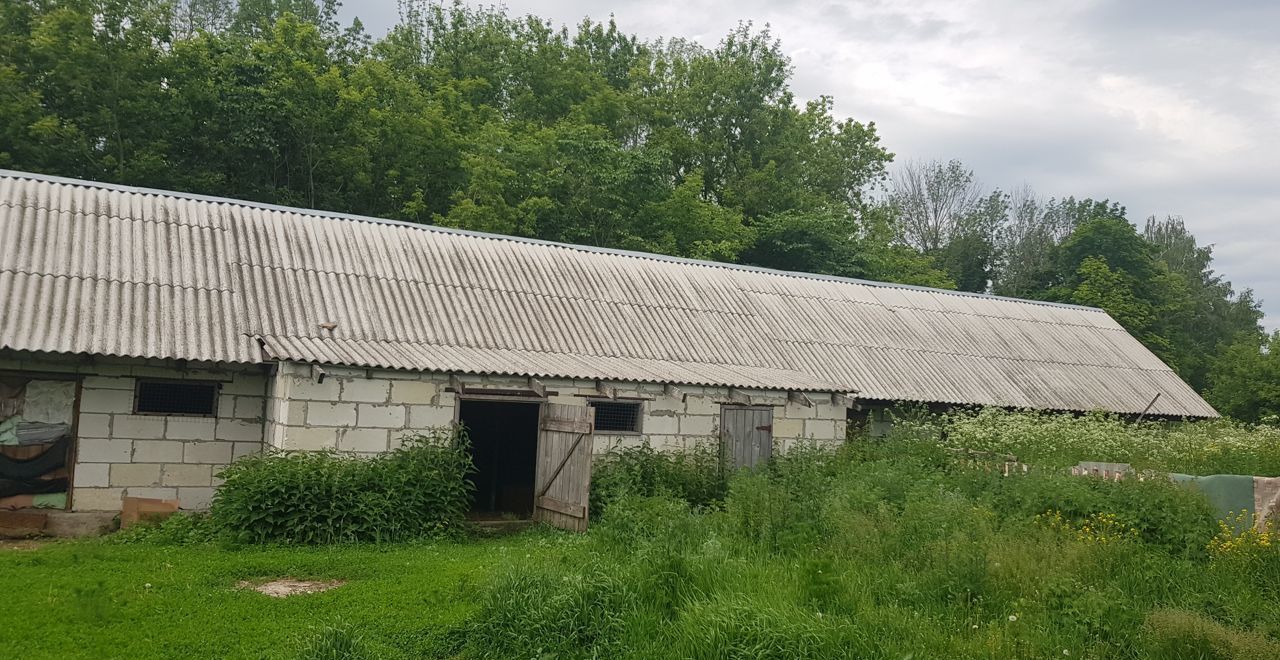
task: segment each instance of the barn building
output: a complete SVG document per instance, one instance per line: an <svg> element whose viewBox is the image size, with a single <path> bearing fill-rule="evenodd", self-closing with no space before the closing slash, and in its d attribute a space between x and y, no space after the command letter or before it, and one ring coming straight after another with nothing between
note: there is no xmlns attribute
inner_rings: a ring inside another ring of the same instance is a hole
<svg viewBox="0 0 1280 660"><path fill-rule="evenodd" d="M583 523L590 453L646 440L663 449L719 441L729 461L749 466L798 441L841 442L848 422L893 401L1190 417L1216 417L1216 412L1162 362L1099 309L780 271L462 231L370 218L0 170L0 468L0 507L46 506L77 511L119 511L123 496L177 499L183 508L206 508L218 484L217 471L240 456L272 449L383 453L405 434L462 421L472 430L479 510L533 513L571 527Z"/></svg>

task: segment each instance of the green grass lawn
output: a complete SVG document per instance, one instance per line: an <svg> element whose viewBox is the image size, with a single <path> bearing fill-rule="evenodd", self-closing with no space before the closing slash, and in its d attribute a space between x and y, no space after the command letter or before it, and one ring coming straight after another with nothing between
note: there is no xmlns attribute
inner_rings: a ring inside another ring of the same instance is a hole
<svg viewBox="0 0 1280 660"><path fill-rule="evenodd" d="M125 545L101 540L50 543L37 548L12 549L14 543L0 543L0 609L4 614L0 632L0 656L18 658L156 658L291 657L321 627L342 621L361 633L374 652L432 658L453 629L472 611L475 595L507 562L556 554L558 547L577 542L563 533L534 532L504 538L429 544L303 548L221 548L211 545L167 546L142 543ZM235 586L241 581L281 577L347 580L347 584L327 592L277 599Z"/></svg>

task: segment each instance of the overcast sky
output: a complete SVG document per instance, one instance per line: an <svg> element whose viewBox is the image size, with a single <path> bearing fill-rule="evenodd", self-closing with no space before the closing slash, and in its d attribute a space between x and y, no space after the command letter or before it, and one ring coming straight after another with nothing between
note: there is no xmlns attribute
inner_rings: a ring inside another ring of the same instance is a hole
<svg viewBox="0 0 1280 660"><path fill-rule="evenodd" d="M884 144L899 160L958 158L975 170L986 186L1009 189L1027 182L1039 195L1107 198L1124 204L1135 223L1150 215L1181 215L1201 243L1213 243L1216 267L1240 288L1251 287L1263 299L1269 328L1280 327L1280 123L1280 1L1180 0L900 0L771 2L750 0L712 2L645 0L539 2L507 0L509 11L574 25L586 16L605 21L612 12L622 30L647 38L682 36L712 47L741 19L770 27L794 65L792 89L801 100L824 94L834 97L837 114L876 123ZM348 1L342 16L360 18L372 35L381 36L397 19L396 0Z"/></svg>

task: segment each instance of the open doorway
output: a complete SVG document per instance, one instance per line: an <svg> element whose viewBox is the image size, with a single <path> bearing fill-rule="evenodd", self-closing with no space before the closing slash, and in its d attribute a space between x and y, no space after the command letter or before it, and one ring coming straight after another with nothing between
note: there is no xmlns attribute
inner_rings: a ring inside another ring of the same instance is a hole
<svg viewBox="0 0 1280 660"><path fill-rule="evenodd" d="M530 518L533 512L540 406L537 402L515 401L471 400L465 399L460 402L459 421L468 429L474 466L472 477L475 488L472 518L490 519L513 515L522 518Z"/></svg>

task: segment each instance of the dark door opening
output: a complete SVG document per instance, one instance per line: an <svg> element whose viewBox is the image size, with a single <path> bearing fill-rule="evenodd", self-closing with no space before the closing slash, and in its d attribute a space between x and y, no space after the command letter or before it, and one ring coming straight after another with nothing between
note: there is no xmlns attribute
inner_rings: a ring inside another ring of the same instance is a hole
<svg viewBox="0 0 1280 660"><path fill-rule="evenodd" d="M535 484L540 404L532 402L514 402L479 400L464 400L460 402L459 420L468 430L475 471L471 474L475 488L472 516L476 518L495 518L513 514L525 518L532 517Z"/></svg>

